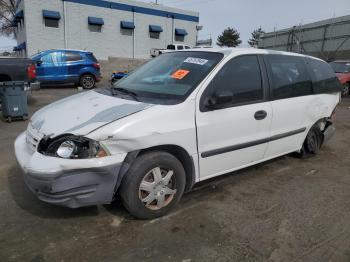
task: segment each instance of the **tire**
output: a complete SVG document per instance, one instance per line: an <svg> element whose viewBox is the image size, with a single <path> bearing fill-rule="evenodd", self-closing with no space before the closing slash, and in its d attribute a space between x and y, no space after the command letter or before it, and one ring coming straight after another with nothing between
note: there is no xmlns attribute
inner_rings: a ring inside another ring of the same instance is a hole
<svg viewBox="0 0 350 262"><path fill-rule="evenodd" d="M343 85L342 94L341 92L342 97L348 96L349 95L350 83L346 83Z"/></svg>
<svg viewBox="0 0 350 262"><path fill-rule="evenodd" d="M186 179L184 169L180 161L172 155L166 152L158 151L154 151L139 156L132 165L123 179L119 192L121 198L124 206L128 210L130 214L139 219L151 219L163 216L173 209L182 196L185 188Z"/></svg>
<svg viewBox="0 0 350 262"><path fill-rule="evenodd" d="M298 154L299 158L309 158L315 156L319 151L321 147L323 142L323 138L322 133L317 125L314 125L310 130L307 135L303 144L302 148Z"/></svg>
<svg viewBox="0 0 350 262"><path fill-rule="evenodd" d="M82 75L79 80L79 85L83 87L83 89L93 89L95 87L96 81L94 76L90 74L84 74L86 75Z"/></svg>

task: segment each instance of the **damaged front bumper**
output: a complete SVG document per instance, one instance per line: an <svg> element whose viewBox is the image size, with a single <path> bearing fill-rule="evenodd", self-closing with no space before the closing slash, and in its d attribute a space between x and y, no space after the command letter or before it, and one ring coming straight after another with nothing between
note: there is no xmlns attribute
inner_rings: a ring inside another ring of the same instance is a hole
<svg viewBox="0 0 350 262"><path fill-rule="evenodd" d="M33 152L26 142L26 136L23 132L15 141L15 152L17 160L23 171L24 175L24 180L29 189L41 200L48 203L75 208L85 206L100 204L107 204L112 201L118 182L119 171L127 154L120 154L101 158L87 159L65 159L45 156L35 151Z"/></svg>

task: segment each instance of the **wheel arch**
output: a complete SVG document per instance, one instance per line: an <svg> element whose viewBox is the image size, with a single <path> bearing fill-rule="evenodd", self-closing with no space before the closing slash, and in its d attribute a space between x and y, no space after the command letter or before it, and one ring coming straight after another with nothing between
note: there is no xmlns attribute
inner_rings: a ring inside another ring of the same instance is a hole
<svg viewBox="0 0 350 262"><path fill-rule="evenodd" d="M88 71L83 71L85 72L81 72L79 75L79 82L80 80L83 76L88 75L93 76L96 82L96 77L93 73Z"/></svg>
<svg viewBox="0 0 350 262"><path fill-rule="evenodd" d="M118 179L118 183L117 181L115 192L119 188L124 176L127 172L132 164L138 156L147 153L154 151L161 151L166 152L176 157L181 163L184 168L186 176L185 193L191 190L195 183L195 166L193 158L190 155L185 149L176 145L168 145L162 145L146 148L140 150L129 152L126 157L123 163L119 172Z"/></svg>
<svg viewBox="0 0 350 262"><path fill-rule="evenodd" d="M315 127L319 128L320 131L322 136L321 138L322 140L322 145L324 141L324 132L329 125L332 125L332 121L331 121L330 117L323 117L319 119L314 123L307 129L307 132L303 141L303 144L307 136L311 129Z"/></svg>

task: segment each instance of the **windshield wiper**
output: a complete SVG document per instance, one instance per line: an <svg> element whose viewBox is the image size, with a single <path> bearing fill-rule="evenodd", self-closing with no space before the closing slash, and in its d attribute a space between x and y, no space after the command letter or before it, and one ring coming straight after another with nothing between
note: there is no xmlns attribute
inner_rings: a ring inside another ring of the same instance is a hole
<svg viewBox="0 0 350 262"><path fill-rule="evenodd" d="M130 96L134 98L134 100L139 101L138 96L136 93L128 89L123 88L119 87L112 87L112 90L115 90Z"/></svg>

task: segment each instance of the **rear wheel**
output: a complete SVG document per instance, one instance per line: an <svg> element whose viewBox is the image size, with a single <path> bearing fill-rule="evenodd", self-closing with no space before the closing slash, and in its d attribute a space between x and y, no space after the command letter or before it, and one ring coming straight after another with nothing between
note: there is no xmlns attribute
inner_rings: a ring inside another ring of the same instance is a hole
<svg viewBox="0 0 350 262"><path fill-rule="evenodd" d="M299 154L300 158L306 158L315 156L319 151L322 145L323 140L322 133L317 125L314 125L310 130L307 135Z"/></svg>
<svg viewBox="0 0 350 262"><path fill-rule="evenodd" d="M95 78L94 76L89 74L86 74L81 76L79 82L80 86L81 86L85 89L91 89L95 87L95 82L96 84Z"/></svg>
<svg viewBox="0 0 350 262"><path fill-rule="evenodd" d="M344 97L349 95L350 87L350 83L346 83L343 85L342 96L343 97Z"/></svg>
<svg viewBox="0 0 350 262"><path fill-rule="evenodd" d="M135 217L141 219L151 219L165 215L172 209L181 198L183 194L185 186L185 171L180 161L175 157L169 153L158 151L146 153L137 158L130 168L123 180L119 192L125 208Z"/></svg>

